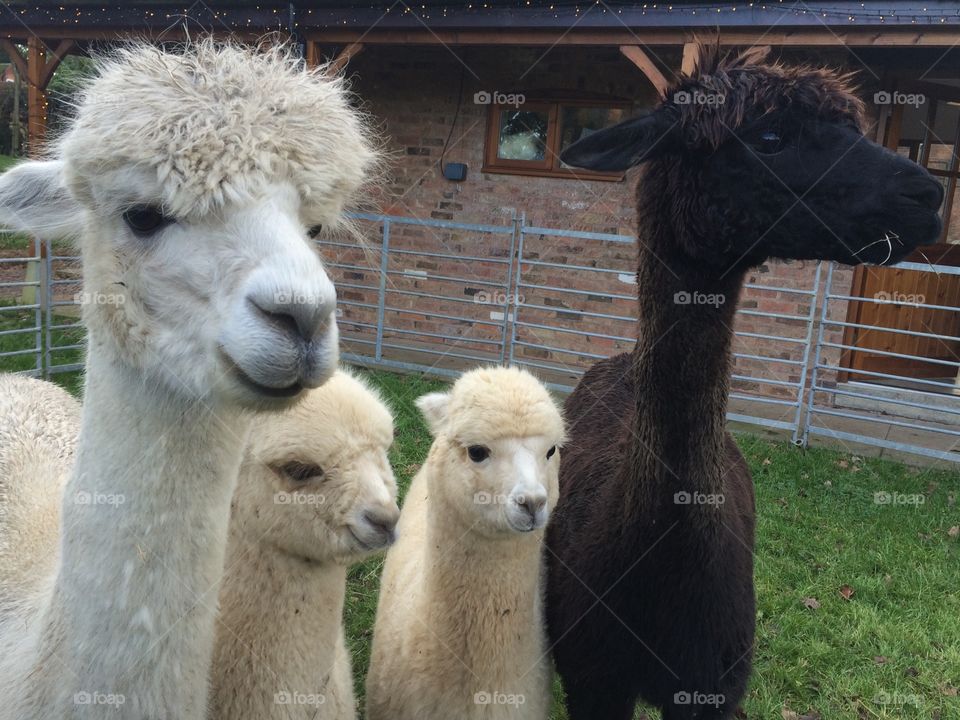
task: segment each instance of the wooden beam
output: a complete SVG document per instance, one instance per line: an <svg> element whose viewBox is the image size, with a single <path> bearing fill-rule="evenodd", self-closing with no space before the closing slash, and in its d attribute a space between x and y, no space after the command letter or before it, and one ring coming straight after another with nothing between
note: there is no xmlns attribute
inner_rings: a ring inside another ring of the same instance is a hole
<svg viewBox="0 0 960 720"><path fill-rule="evenodd" d="M666 78L646 52L639 45L622 45L619 49L622 54L641 70L654 87L661 98L665 97L670 84Z"/></svg>
<svg viewBox="0 0 960 720"><path fill-rule="evenodd" d="M386 44L395 45L458 45L613 46L642 44L646 46L684 45L703 35L703 28L684 30L643 29L635 33L623 31L574 30L565 33L555 30L371 30L356 30L342 29L305 31L303 36L318 42L340 44L361 42L366 45ZM722 29L719 42L725 46L753 46L761 35L763 44L777 46L896 47L952 47L960 44L960 29L953 27L931 28L867 28L835 30L826 28L765 32L760 29Z"/></svg>
<svg viewBox="0 0 960 720"><path fill-rule="evenodd" d="M76 40L70 39L63 39L58 43L57 48L53 51L52 56L47 59L40 78L40 88L45 91L49 83L52 78L53 74L67 55L76 50L78 45Z"/></svg>
<svg viewBox="0 0 960 720"><path fill-rule="evenodd" d="M28 41L27 73L28 89L28 151L31 156L36 157L40 155L47 128L47 98L41 80L46 64L46 47L38 37L31 36Z"/></svg>
<svg viewBox="0 0 960 720"><path fill-rule="evenodd" d="M327 71L331 76L342 71L353 57L362 52L365 47L363 43L355 42L346 46L334 59L328 66Z"/></svg>
<svg viewBox="0 0 960 720"><path fill-rule="evenodd" d="M697 54L697 46L695 42L684 43L683 49L681 70L684 75L689 77L692 76L696 66Z"/></svg>
<svg viewBox="0 0 960 720"><path fill-rule="evenodd" d="M27 61L21 54L13 41L7 38L2 38L0 41L0 48L7 54L11 61L15 66L21 77L27 77Z"/></svg>

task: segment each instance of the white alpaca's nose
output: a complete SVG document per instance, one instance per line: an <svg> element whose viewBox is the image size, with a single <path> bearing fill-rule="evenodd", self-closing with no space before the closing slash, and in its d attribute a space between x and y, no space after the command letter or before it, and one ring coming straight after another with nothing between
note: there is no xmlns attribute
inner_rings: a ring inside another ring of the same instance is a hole
<svg viewBox="0 0 960 720"><path fill-rule="evenodd" d="M279 331L301 342L310 343L326 336L330 324L336 321L334 316L336 297L333 285L322 271L321 277L311 278L304 282L278 283L274 277L254 278L246 298L263 320Z"/></svg>

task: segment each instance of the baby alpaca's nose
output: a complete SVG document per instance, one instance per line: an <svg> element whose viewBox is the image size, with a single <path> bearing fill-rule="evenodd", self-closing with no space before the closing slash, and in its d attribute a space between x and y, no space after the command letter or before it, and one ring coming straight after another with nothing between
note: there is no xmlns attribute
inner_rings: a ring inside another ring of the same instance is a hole
<svg viewBox="0 0 960 720"><path fill-rule="evenodd" d="M531 519L535 520L538 514L542 511L546 504L546 496L541 494L527 494L516 497L516 504L529 515Z"/></svg>
<svg viewBox="0 0 960 720"><path fill-rule="evenodd" d="M399 518L399 508L393 507L379 509L375 511L369 510L364 513L364 520L384 538L384 544L392 544L396 538L395 530L397 522Z"/></svg>

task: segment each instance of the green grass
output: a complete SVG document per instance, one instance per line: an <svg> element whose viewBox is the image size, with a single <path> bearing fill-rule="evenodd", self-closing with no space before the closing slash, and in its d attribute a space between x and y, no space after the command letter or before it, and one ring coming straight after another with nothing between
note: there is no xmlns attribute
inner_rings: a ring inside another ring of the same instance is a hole
<svg viewBox="0 0 960 720"><path fill-rule="evenodd" d="M749 719L782 718L784 708L802 715L814 712L826 720L960 718L960 703L954 693L960 684L960 542L948 532L960 523L960 508L955 504L960 485L960 473L920 470L885 461L859 458L823 449L801 450L788 443L774 443L744 434L737 438L750 464L757 489L758 522L756 572L758 607L756 663L751 687L743 707ZM419 394L439 387L436 382L378 372L371 374L396 412L398 429L392 458L400 486L404 490L429 449L428 433L412 403ZM345 616L360 694L366 669L382 559L375 559L351 569ZM895 492L923 496L921 505L876 504L875 492ZM551 718L566 718L559 701ZM850 600L841 596L843 586L854 588ZM803 602L814 598L820 606L812 610Z"/></svg>
<svg viewBox="0 0 960 720"><path fill-rule="evenodd" d="M745 718L763 720L809 716L832 720L958 720L960 712L956 689L960 684L960 540L949 531L960 524L960 473L917 469L882 460L861 458L824 449L804 450L742 434L737 439L750 464L757 490L756 584L758 600L756 657L750 691L744 702ZM443 383L419 377L370 372L396 414L396 439L391 455L402 495L429 450L430 437L413 403L418 395L443 387ZM383 558L375 558L350 569L344 621L353 658L358 696L362 699ZM877 504L878 491L923 497L922 504ZM57 375L57 381L78 393L79 373ZM559 699L551 719L567 718ZM846 586L854 591L848 600L840 593Z"/></svg>

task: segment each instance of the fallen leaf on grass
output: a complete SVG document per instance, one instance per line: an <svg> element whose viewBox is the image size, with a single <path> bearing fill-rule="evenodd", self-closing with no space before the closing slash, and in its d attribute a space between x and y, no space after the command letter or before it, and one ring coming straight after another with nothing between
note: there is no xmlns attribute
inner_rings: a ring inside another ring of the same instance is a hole
<svg viewBox="0 0 960 720"><path fill-rule="evenodd" d="M819 601L815 598L812 597L802 598L802 604L809 609L819 609L821 605Z"/></svg>
<svg viewBox="0 0 960 720"><path fill-rule="evenodd" d="M845 469L849 466L849 463L845 460L840 460L836 463L840 468Z"/></svg>
<svg viewBox="0 0 960 720"><path fill-rule="evenodd" d="M956 538L960 537L960 526L954 526L949 529L947 533L950 538Z"/></svg>
<svg viewBox="0 0 960 720"><path fill-rule="evenodd" d="M772 464L772 462L769 458L765 458L762 462L762 465L767 466Z"/></svg>
<svg viewBox="0 0 960 720"><path fill-rule="evenodd" d="M888 659L884 656L875 656L873 659L876 664L881 665L886 663Z"/></svg>
<svg viewBox="0 0 960 720"><path fill-rule="evenodd" d="M842 597L847 600L850 600L855 593L854 588L848 585L844 585L840 588L839 592Z"/></svg>
<svg viewBox="0 0 960 720"><path fill-rule="evenodd" d="M941 691L944 696L951 697L958 697L958 688L944 684L940 686Z"/></svg>
<svg viewBox="0 0 960 720"><path fill-rule="evenodd" d="M783 707L781 712L783 720L821 720L820 714L814 711L804 714L800 714L785 707Z"/></svg>

